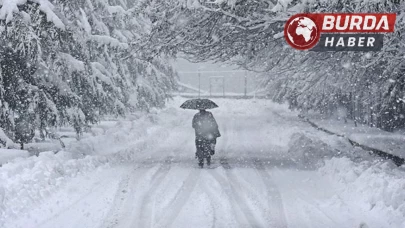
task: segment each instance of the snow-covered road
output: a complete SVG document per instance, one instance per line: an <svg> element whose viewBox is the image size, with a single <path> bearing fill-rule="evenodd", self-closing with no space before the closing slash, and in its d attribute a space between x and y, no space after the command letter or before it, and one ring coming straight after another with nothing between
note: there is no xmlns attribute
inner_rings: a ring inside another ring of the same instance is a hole
<svg viewBox="0 0 405 228"><path fill-rule="evenodd" d="M212 111L220 126L222 136L218 141L216 154L210 168L199 169L194 156L194 134L190 124L194 112L175 109L183 100L177 99L172 103L173 107L159 113L153 121L158 123L147 129L148 139L145 139L141 150L139 143L119 140L119 148L116 152L124 151L132 153L130 161L119 161L78 175L70 179L55 191L19 216L5 221L6 227L43 228L86 228L183 227L270 227L279 228L290 227L295 228L326 227L330 228L353 227L400 227L405 224L403 215L392 209L376 206L375 211L357 195L368 194L351 188L353 195L347 196L347 190L350 186L336 180L337 176L333 176L319 170L324 164L322 160L339 153L333 146L339 146L339 150L347 147L338 138L324 135L299 120L294 113L288 112L285 107L265 101L241 100L216 100L220 108ZM320 138L333 148L325 158L318 152L311 156L321 156L308 162L303 159L301 151L294 151L297 147L290 139L295 138L302 139L299 135ZM132 131L138 131L137 125L122 129L130 136Z"/></svg>

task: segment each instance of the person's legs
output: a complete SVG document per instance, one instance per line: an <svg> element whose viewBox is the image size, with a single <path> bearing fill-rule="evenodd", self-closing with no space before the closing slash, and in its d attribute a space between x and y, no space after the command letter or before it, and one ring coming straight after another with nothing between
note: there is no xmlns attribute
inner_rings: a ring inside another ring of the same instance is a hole
<svg viewBox="0 0 405 228"><path fill-rule="evenodd" d="M200 138L195 140L196 148L196 156L198 157L202 156L203 158L204 154L204 148L205 140Z"/></svg>
<svg viewBox="0 0 405 228"><path fill-rule="evenodd" d="M199 157L198 160L199 162L198 164L202 169L204 165L204 158L203 157Z"/></svg>
<svg viewBox="0 0 405 228"><path fill-rule="evenodd" d="M210 143L210 155L214 155L215 153L216 139L215 138L211 140Z"/></svg>
<svg viewBox="0 0 405 228"><path fill-rule="evenodd" d="M210 157L211 149L211 140L207 139L204 139L203 142L203 150L204 158L208 157L209 155Z"/></svg>
<svg viewBox="0 0 405 228"><path fill-rule="evenodd" d="M212 140L201 138L195 140L196 146L196 158L198 158L198 163L201 168L203 167L204 163L204 157L207 161L207 165L210 165L211 163L211 155L213 155L214 148L211 146L213 145L215 146L216 139Z"/></svg>
<svg viewBox="0 0 405 228"><path fill-rule="evenodd" d="M211 146L212 140L208 139L204 139L202 142L203 146L203 156L206 160L208 167L211 163Z"/></svg>
<svg viewBox="0 0 405 228"><path fill-rule="evenodd" d="M196 146L196 157L198 160L198 165L202 168L203 168L204 162L204 141L201 139L197 139L195 140Z"/></svg>
<svg viewBox="0 0 405 228"><path fill-rule="evenodd" d="M210 166L211 162L211 156L209 156L205 159L207 160L207 165Z"/></svg>

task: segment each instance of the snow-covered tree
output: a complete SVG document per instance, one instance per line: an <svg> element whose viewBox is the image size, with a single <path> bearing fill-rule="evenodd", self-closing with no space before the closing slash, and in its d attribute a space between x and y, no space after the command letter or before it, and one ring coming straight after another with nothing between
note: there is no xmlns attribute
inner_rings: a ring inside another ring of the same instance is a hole
<svg viewBox="0 0 405 228"><path fill-rule="evenodd" d="M244 68L262 73L263 84L268 88L269 94L276 101L291 101L291 107L307 110L315 110L326 113L332 114L341 106L345 107L350 118L388 129L404 126L404 62L404 44L403 39L405 20L403 16L405 9L405 1L377 0L373 1L363 0L356 1L346 0L289 0L285 1L263 0L254 1L232 0L215 1L203 0L181 0L159 1L148 1L147 12L154 22L149 40L153 41L147 48L151 55L162 52L175 55L179 52L186 54L191 60L198 61L212 60L217 61L231 61ZM294 50L287 45L283 37L284 24L291 15L304 12L397 12L398 18L394 33L385 35L385 48L379 53L355 53L351 52L333 53L304 52Z"/></svg>
<svg viewBox="0 0 405 228"><path fill-rule="evenodd" d="M14 140L19 141L16 137L17 127L23 120L32 123L31 129L39 129L43 136L48 127L54 127L60 125L72 125L80 135L84 126L98 121L102 114L124 114L129 111L160 106L174 87L176 74L162 57L144 60L141 53L133 52L141 44L139 38L145 35L151 22L140 13L140 5L133 1L84 0L72 1L24 0L20 1L2 0L0 4L0 70L1 81L0 92L1 128Z"/></svg>

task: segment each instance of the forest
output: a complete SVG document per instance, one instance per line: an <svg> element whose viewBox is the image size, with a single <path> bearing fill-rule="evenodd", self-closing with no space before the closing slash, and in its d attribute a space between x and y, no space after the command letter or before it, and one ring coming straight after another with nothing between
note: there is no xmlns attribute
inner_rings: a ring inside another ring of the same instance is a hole
<svg viewBox="0 0 405 228"><path fill-rule="evenodd" d="M297 109L303 112L314 111L334 116L339 110L343 110L344 116L357 122L391 131L405 126L404 85L404 74L405 22L404 17L405 1L377 0L361 0L357 1L347 0L296 0L274 1L270 0L248 1L236 1L195 1L185 6L179 5L178 1L166 1L155 6L153 12L163 18L153 31L156 40L164 40L158 50L165 52L180 52L185 53L196 62L207 60L231 62L261 75L261 85L266 88L270 98L278 102L289 102L292 109ZM397 13L395 33L385 34L383 49L379 52L324 52L296 51L286 44L283 34L284 24L291 15L306 12L316 13L357 12L368 13L372 12ZM171 8L173 13L159 13L166 7Z"/></svg>
<svg viewBox="0 0 405 228"><path fill-rule="evenodd" d="M162 55L158 57L146 59L141 52L133 53L141 45L140 38L149 35L150 22L142 12L142 6L134 1L81 0L77 1L7 1L0 1L0 33L2 38L0 42L0 128L0 139L5 147L9 140L21 143L28 143L32 138L35 130L39 130L42 138L49 134L49 129L65 125L73 126L79 135L90 124L97 123L103 115L121 115L138 110L147 110L153 107L162 107L169 94L175 87L176 73L167 62L167 58Z"/></svg>
<svg viewBox="0 0 405 228"><path fill-rule="evenodd" d="M0 144L5 147L12 142L26 143L32 140L34 132L38 130L43 138L49 135L49 129L66 125L73 126L78 134L91 124L97 123L104 115L124 115L131 112L163 107L171 92L176 89L176 73L169 61L180 54L195 62L207 61L226 62L260 74L260 85L266 89L269 97L278 102L289 102L291 108L305 112L314 111L333 116L338 110L345 110L347 118L390 131L405 127L404 64L405 1L383 0L254 0L78 0L72 1L50 0L0 0L0 108ZM383 51L370 53L358 52L324 52L296 51L287 45L283 36L284 24L291 15L304 12L397 12L397 20L394 33L385 34Z"/></svg>

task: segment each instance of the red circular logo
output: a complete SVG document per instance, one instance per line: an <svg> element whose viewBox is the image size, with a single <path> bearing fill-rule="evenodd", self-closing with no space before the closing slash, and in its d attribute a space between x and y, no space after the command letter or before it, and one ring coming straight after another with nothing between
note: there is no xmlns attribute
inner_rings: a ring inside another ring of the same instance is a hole
<svg viewBox="0 0 405 228"><path fill-rule="evenodd" d="M313 48L318 42L320 38L320 29L315 22L311 15L305 14L298 14L291 17L287 22L284 29L284 35L286 40L288 44L294 48L301 50L305 50Z"/></svg>

